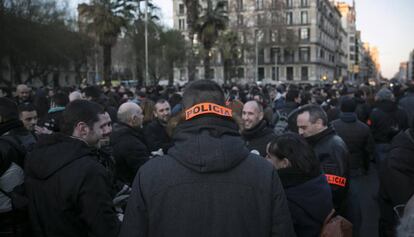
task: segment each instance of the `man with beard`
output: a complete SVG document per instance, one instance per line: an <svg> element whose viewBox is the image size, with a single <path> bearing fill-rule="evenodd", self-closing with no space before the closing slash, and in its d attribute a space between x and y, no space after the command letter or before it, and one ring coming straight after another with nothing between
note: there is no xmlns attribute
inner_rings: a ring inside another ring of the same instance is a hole
<svg viewBox="0 0 414 237"><path fill-rule="evenodd" d="M163 99L159 99L155 104L153 114L155 119L144 128L145 137L149 148L151 152L158 151L161 149L165 154L172 145L172 142L170 137L167 132L166 128L171 115L171 110L169 102Z"/></svg>
<svg viewBox="0 0 414 237"><path fill-rule="evenodd" d="M119 221L113 208L112 199L115 195L111 186L110 172L100 163L96 148L100 140L108 137L112 130L110 117L99 104L83 100L77 100L68 104L63 114L63 120L61 129L62 133L42 136L33 150L27 157L25 169L26 175L25 186L28 199L29 212L34 236L99 236L108 237L117 236L119 228Z"/></svg>
<svg viewBox="0 0 414 237"><path fill-rule="evenodd" d="M249 101L244 105L242 113L243 129L241 133L243 138L247 142L247 147L252 151L258 152L262 157L266 156L266 147L269 142L276 137L271 128L269 128L267 122L263 119L264 115L263 108L260 103L254 100Z"/></svg>

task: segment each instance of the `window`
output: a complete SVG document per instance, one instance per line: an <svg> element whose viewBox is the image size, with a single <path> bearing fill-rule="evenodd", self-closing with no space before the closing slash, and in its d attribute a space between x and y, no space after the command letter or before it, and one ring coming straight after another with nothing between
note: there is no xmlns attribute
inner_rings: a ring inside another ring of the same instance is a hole
<svg viewBox="0 0 414 237"><path fill-rule="evenodd" d="M308 12L306 11L302 11L301 14L301 24L306 24L310 23L308 21Z"/></svg>
<svg viewBox="0 0 414 237"><path fill-rule="evenodd" d="M236 7L238 11L242 11L243 9L243 0L237 0L237 2Z"/></svg>
<svg viewBox="0 0 414 237"><path fill-rule="evenodd" d="M278 48L271 48L271 56L270 54L271 59L271 63L276 64L281 62L281 60L280 49Z"/></svg>
<svg viewBox="0 0 414 237"><path fill-rule="evenodd" d="M257 25L261 25L265 24L265 21L264 14L257 14Z"/></svg>
<svg viewBox="0 0 414 237"><path fill-rule="evenodd" d="M308 47L303 47L299 49L299 55L300 61L304 62L308 62L310 59L310 48Z"/></svg>
<svg viewBox="0 0 414 237"><path fill-rule="evenodd" d="M279 81L279 67L272 67L272 80L275 81Z"/></svg>
<svg viewBox="0 0 414 237"><path fill-rule="evenodd" d="M238 68L237 71L237 77L240 78L244 78L244 68Z"/></svg>
<svg viewBox="0 0 414 237"><path fill-rule="evenodd" d="M350 56L350 60L354 61L355 59L355 55L351 54Z"/></svg>
<svg viewBox="0 0 414 237"><path fill-rule="evenodd" d="M288 8L292 8L293 7L292 0L286 0L285 3L286 7Z"/></svg>
<svg viewBox="0 0 414 237"><path fill-rule="evenodd" d="M292 25L293 23L293 13L291 12L287 12L286 15L286 22L288 25Z"/></svg>
<svg viewBox="0 0 414 237"><path fill-rule="evenodd" d="M293 63L294 61L294 52L291 50L286 50L285 48L284 53L284 61L287 63Z"/></svg>
<svg viewBox="0 0 414 237"><path fill-rule="evenodd" d="M243 18L243 15L239 14L238 16L237 14L237 23L240 27L241 26L244 24Z"/></svg>
<svg viewBox="0 0 414 237"><path fill-rule="evenodd" d="M256 0L256 10L263 10L263 0Z"/></svg>
<svg viewBox="0 0 414 237"><path fill-rule="evenodd" d="M180 79L183 80L186 78L186 73L185 69L181 68L180 71Z"/></svg>
<svg viewBox="0 0 414 237"><path fill-rule="evenodd" d="M308 67L301 67L301 80L304 81L308 80Z"/></svg>
<svg viewBox="0 0 414 237"><path fill-rule="evenodd" d="M355 42L355 38L356 37L352 36L349 38L350 42Z"/></svg>
<svg viewBox="0 0 414 237"><path fill-rule="evenodd" d="M301 0L301 7L308 7L309 5L309 4L308 0Z"/></svg>
<svg viewBox="0 0 414 237"><path fill-rule="evenodd" d="M265 71L263 67L259 67L258 70L258 81L262 81L265 77Z"/></svg>
<svg viewBox="0 0 414 237"><path fill-rule="evenodd" d="M324 59L325 57L325 53L324 49L321 49L320 52L320 58Z"/></svg>
<svg viewBox="0 0 414 237"><path fill-rule="evenodd" d="M350 51L353 52L355 51L355 46L350 46Z"/></svg>
<svg viewBox="0 0 414 237"><path fill-rule="evenodd" d="M300 39L303 40L309 40L310 29L306 28L301 28L300 31Z"/></svg>
<svg viewBox="0 0 414 237"><path fill-rule="evenodd" d="M288 81L292 81L293 79L293 67L287 67L286 70L287 79Z"/></svg>
<svg viewBox="0 0 414 237"><path fill-rule="evenodd" d="M273 10L277 10L278 8L278 4L279 0L272 0L272 5L271 6Z"/></svg>
<svg viewBox="0 0 414 237"><path fill-rule="evenodd" d="M179 19L179 30L185 30L185 20L183 19Z"/></svg>
<svg viewBox="0 0 414 237"><path fill-rule="evenodd" d="M263 49L259 49L258 56L258 63L260 64L264 64L265 58L265 50Z"/></svg>
<svg viewBox="0 0 414 237"><path fill-rule="evenodd" d="M185 10L184 4L180 3L179 6L179 14L181 15L185 13L185 12L184 8Z"/></svg>

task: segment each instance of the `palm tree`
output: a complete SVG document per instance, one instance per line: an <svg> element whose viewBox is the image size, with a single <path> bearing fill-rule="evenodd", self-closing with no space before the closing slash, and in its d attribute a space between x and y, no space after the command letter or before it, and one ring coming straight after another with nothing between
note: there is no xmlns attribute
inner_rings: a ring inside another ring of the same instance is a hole
<svg viewBox="0 0 414 237"><path fill-rule="evenodd" d="M187 23L187 29L189 41L189 49L187 58L188 70L188 80L192 82L195 78L194 76L195 74L196 62L193 48L193 44L194 36L196 28L196 23L199 17L199 5L198 0L185 0L184 2L186 7Z"/></svg>
<svg viewBox="0 0 414 237"><path fill-rule="evenodd" d="M106 85L111 85L111 65L112 55L111 51L117 40L118 35L121 33L122 28L127 26L128 19L132 16L132 12L134 8L130 1L116 0L95 0L90 4L80 4L78 7L79 15L87 19L85 23L86 31L90 33L103 50L103 79Z"/></svg>
<svg viewBox="0 0 414 237"><path fill-rule="evenodd" d="M211 0L207 0L207 7L203 11L203 15L197 20L196 30L199 40L202 44L204 49L204 65L205 79L211 79L210 70L210 64L211 50L215 44L219 36L220 32L226 29L228 20L226 9L226 1L218 1L214 9Z"/></svg>
<svg viewBox="0 0 414 237"><path fill-rule="evenodd" d="M235 76L235 66L239 64L241 59L241 53L240 53L243 49L243 45L239 39L237 32L230 30L228 30L218 38L218 47L220 51L222 58L223 63L224 79L224 84L227 84L231 78Z"/></svg>

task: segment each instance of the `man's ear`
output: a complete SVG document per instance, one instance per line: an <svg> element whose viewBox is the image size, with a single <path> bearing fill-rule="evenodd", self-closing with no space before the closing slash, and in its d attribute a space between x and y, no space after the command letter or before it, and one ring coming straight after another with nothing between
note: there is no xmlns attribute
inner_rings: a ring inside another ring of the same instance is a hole
<svg viewBox="0 0 414 237"><path fill-rule="evenodd" d="M153 114L154 118L157 118L157 114L154 110Z"/></svg>
<svg viewBox="0 0 414 237"><path fill-rule="evenodd" d="M261 121L264 117L264 112L259 112L259 118Z"/></svg>
<svg viewBox="0 0 414 237"><path fill-rule="evenodd" d="M74 134L73 135L77 137L83 138L89 134L90 130L89 126L84 122L80 121L82 122L77 122L79 123L75 126L74 130Z"/></svg>

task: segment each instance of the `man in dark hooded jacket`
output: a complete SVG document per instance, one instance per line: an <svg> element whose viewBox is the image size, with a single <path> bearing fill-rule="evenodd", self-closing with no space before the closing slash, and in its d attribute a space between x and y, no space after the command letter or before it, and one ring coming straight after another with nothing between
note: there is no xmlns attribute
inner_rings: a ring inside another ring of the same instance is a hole
<svg viewBox="0 0 414 237"><path fill-rule="evenodd" d="M397 206L406 204L410 198L414 193L414 129L413 131L414 124L412 124L410 129L400 132L392 141L390 150L380 169L379 176L380 180L379 199L380 215L379 230L380 236L395 236L395 228L398 223L393 208Z"/></svg>
<svg viewBox="0 0 414 237"><path fill-rule="evenodd" d="M218 84L204 79L192 83L185 91L183 97L183 105L185 109L185 120L180 123L176 129L173 138L175 143L166 156L153 158L141 167L135 179L121 230L121 237L132 236L236 236L240 237L249 236L255 237L270 236L295 236L285 196L277 173L269 162L249 152L239 134L236 123L231 119L232 111L224 106L225 102L224 94Z"/></svg>
<svg viewBox="0 0 414 237"><path fill-rule="evenodd" d="M26 174L25 187L29 202L29 213L34 236L93 236L108 237L117 236L119 228L119 222L111 201L115 195L112 191L110 174L100 162L95 147L101 139L108 137L111 131L111 121L109 116L100 105L84 100L76 100L68 105L65 110L61 130L64 134L57 133L45 136L39 140L36 146L26 159L25 170Z"/></svg>

